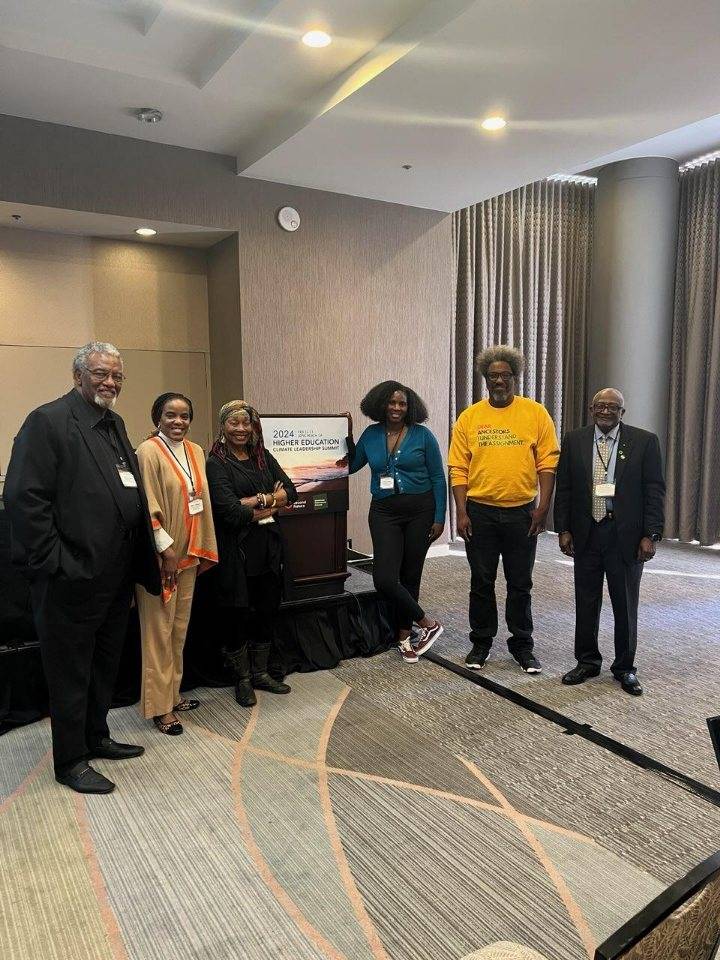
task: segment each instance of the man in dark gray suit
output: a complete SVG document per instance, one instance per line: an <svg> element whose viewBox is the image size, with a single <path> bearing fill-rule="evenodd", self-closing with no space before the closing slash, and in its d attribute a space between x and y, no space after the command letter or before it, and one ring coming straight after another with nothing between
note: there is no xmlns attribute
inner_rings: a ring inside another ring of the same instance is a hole
<svg viewBox="0 0 720 960"><path fill-rule="evenodd" d="M12 560L23 568L31 580L33 612L49 691L55 774L58 781L81 793L110 793L115 785L88 764L90 758L123 759L140 755L144 748L111 740L106 720L124 642L134 582L142 583L150 593L160 594L160 579L148 509L136 459L121 418L111 411L125 381L120 354L112 344L92 342L79 350L73 362L74 388L66 395L31 412L16 437L4 487L4 500L11 526Z"/></svg>
<svg viewBox="0 0 720 960"><path fill-rule="evenodd" d="M576 614L575 647L577 666L563 676L563 684L575 685L599 674L602 660L597 644L604 577L607 581L615 620L615 658L610 670L625 692L637 696L643 693L634 661L637 643L637 622L640 582L644 563L652 559L663 533L665 488L659 441L655 434L623 423L624 399L619 389L607 388L596 393L590 408L594 424L568 433L564 437L557 471L554 516L561 552L574 559Z"/></svg>

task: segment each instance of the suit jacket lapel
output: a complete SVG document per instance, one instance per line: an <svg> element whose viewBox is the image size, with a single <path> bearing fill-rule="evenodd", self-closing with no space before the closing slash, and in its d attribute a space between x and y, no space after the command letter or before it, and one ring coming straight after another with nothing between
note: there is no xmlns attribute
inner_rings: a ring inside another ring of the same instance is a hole
<svg viewBox="0 0 720 960"><path fill-rule="evenodd" d="M587 428L585 434L582 438L581 447L581 455L586 475L587 487L592 493L593 483L593 456L594 434L594 425Z"/></svg>
<svg viewBox="0 0 720 960"><path fill-rule="evenodd" d="M622 479L626 463L630 456L632 448L632 440L627 431L621 423L619 434L618 445L615 468L615 483L617 487Z"/></svg>

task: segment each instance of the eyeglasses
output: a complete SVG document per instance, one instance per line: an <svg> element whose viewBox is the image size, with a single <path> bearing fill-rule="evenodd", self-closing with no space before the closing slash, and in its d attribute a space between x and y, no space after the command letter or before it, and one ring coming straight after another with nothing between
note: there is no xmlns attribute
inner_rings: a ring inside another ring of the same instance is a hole
<svg viewBox="0 0 720 960"><path fill-rule="evenodd" d="M85 367L85 369L94 381L101 382L105 381L110 377L115 384L121 385L126 381L127 377L121 372L114 372L100 368L92 369Z"/></svg>
<svg viewBox="0 0 720 960"><path fill-rule="evenodd" d="M510 382L513 378L513 374L509 372L503 372L501 373L488 373L486 378L490 381L495 381L500 380L504 382Z"/></svg>
<svg viewBox="0 0 720 960"><path fill-rule="evenodd" d="M611 402L606 403L604 402L598 402L593 404L593 410L597 412L607 411L613 413L619 413L623 408L619 404Z"/></svg>

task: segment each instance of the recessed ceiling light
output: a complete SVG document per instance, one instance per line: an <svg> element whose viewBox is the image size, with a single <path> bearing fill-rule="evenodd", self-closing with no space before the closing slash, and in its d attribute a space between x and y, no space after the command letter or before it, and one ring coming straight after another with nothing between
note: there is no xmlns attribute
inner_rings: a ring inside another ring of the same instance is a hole
<svg viewBox="0 0 720 960"><path fill-rule="evenodd" d="M156 108L148 107L141 107L136 112L136 117L140 123L154 124L162 121L163 117L162 111Z"/></svg>
<svg viewBox="0 0 720 960"><path fill-rule="evenodd" d="M154 228L147 227L136 228L135 232L138 236L147 237L156 236L157 232Z"/></svg>
<svg viewBox="0 0 720 960"><path fill-rule="evenodd" d="M333 41L330 35L324 31L320 30L313 30L304 34L302 41L305 45L314 48L320 48L328 46Z"/></svg>
<svg viewBox="0 0 720 960"><path fill-rule="evenodd" d="M486 117L482 122L481 126L484 130L491 131L496 131L506 127L507 122L503 117L497 116Z"/></svg>

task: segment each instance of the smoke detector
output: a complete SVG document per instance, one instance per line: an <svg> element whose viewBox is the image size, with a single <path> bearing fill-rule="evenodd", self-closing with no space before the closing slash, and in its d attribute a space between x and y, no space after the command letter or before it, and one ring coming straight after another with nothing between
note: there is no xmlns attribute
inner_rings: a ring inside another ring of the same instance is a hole
<svg viewBox="0 0 720 960"><path fill-rule="evenodd" d="M163 118L163 112L157 108L147 107L142 107L137 110L136 113L137 120L142 123L153 124L160 122Z"/></svg>

